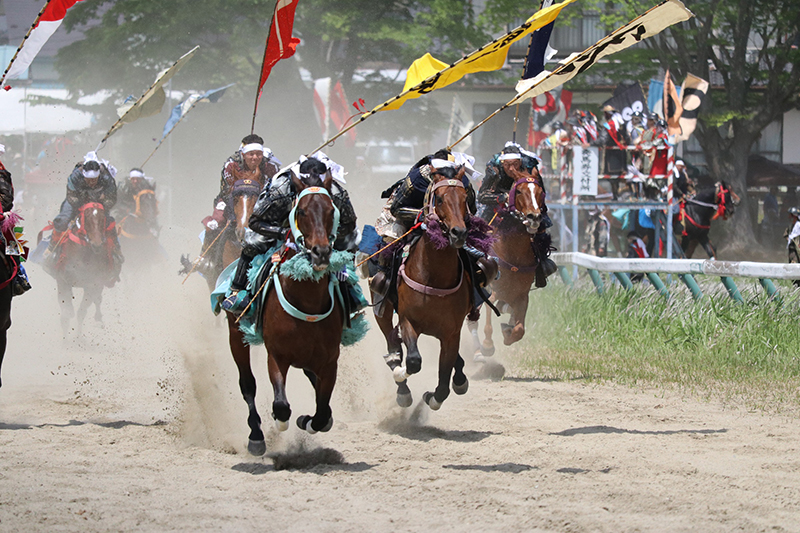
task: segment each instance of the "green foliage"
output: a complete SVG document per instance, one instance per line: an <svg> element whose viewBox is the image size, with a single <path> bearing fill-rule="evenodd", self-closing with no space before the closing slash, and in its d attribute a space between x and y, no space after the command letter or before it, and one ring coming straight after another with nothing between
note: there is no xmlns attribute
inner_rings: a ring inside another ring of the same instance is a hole
<svg viewBox="0 0 800 533"><path fill-rule="evenodd" d="M668 302L649 287L639 287L634 292L612 288L601 297L588 290L567 290L560 286L532 293L532 306L536 309L547 309L547 313L534 313L520 364L537 374L560 377L580 376L629 384L642 383L677 386L714 395L745 397L752 401L779 393L795 406L800 406L797 387L800 382L800 331L797 327L797 317L800 312L800 293L791 293L784 287L782 303L770 301L757 289L742 291L748 301L744 304L737 304L722 292L713 293L717 285L708 280L703 285L707 296L702 302L695 302L677 286L672 287L673 296ZM740 287L745 287L750 280L738 280Z"/></svg>

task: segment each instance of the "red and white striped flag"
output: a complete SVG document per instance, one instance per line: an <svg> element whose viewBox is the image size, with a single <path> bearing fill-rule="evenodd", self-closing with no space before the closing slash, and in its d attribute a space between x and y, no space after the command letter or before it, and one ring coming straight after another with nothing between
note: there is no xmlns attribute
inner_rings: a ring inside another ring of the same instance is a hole
<svg viewBox="0 0 800 533"><path fill-rule="evenodd" d="M31 64L41 49L61 24L68 9L81 0L49 0L42 11L41 15L33 29L20 47L7 72L5 79L14 79L23 73Z"/></svg>
<svg viewBox="0 0 800 533"><path fill-rule="evenodd" d="M277 0L271 26L266 45L258 91L259 95L273 67L279 60L292 57L300 40L292 36L294 16L298 0Z"/></svg>

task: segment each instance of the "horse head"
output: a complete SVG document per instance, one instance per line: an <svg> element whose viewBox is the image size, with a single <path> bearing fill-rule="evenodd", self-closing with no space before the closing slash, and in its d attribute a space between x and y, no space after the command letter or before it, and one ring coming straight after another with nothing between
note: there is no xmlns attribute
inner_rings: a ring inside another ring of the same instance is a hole
<svg viewBox="0 0 800 533"><path fill-rule="evenodd" d="M107 242L107 232L114 227L107 225L107 217L103 205L96 202L90 202L81 207L76 221L77 231L77 235L84 240L85 243L91 246L93 252L98 253L104 250Z"/></svg>
<svg viewBox="0 0 800 533"><path fill-rule="evenodd" d="M232 212L236 226L235 227L235 234L239 241L244 240L245 231L249 224L249 220L260 192L261 188L257 181L248 179L243 179L235 182L231 190Z"/></svg>
<svg viewBox="0 0 800 533"><path fill-rule="evenodd" d="M430 176L432 181L427 192L426 215L426 224L439 223L447 237L451 246L455 248L462 248L466 241L468 230L466 225L469 215L467 204L467 193L464 179L466 168L462 166L457 168L447 167L434 170Z"/></svg>
<svg viewBox="0 0 800 533"><path fill-rule="evenodd" d="M537 167L530 172L522 168L520 159L509 159L502 161L503 171L515 181L509 192L508 205L510 212L522 222L527 232L532 234L537 233L543 217L547 210L545 199L545 192L539 171Z"/></svg>
<svg viewBox="0 0 800 533"><path fill-rule="evenodd" d="M158 202L156 198L155 193L152 189L143 189L134 195L135 207L134 216L141 219L150 225L155 226L156 221L158 214Z"/></svg>
<svg viewBox="0 0 800 533"><path fill-rule="evenodd" d="M324 163L321 163L323 172L319 172L320 167L313 167L302 179L292 175L292 181L297 197L289 216L289 223L295 243L301 250L309 254L313 268L318 271L325 271L329 264L339 224L339 212L332 200L332 174L324 168Z"/></svg>
<svg viewBox="0 0 800 533"><path fill-rule="evenodd" d="M734 214L735 208L741 201L740 197L735 193L727 182L723 181L720 181L715 184L715 198L714 202L717 206L717 210L712 219L715 220L721 217L724 221Z"/></svg>

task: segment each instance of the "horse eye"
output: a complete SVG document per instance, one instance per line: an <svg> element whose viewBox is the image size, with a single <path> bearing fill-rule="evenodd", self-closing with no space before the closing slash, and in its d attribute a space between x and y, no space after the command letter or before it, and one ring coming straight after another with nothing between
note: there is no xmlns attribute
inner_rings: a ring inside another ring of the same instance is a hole
<svg viewBox="0 0 800 533"><path fill-rule="evenodd" d="M305 211L301 208L298 208L296 212L298 216L304 216L306 215Z"/></svg>
<svg viewBox="0 0 800 533"><path fill-rule="evenodd" d="M436 204L438 205L442 205L443 203L443 198L439 196L437 196L436 199Z"/></svg>

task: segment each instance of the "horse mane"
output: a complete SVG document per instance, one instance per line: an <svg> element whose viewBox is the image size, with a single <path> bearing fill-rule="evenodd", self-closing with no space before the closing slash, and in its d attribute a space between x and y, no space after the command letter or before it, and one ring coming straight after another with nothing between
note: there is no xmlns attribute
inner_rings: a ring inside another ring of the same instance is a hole
<svg viewBox="0 0 800 533"><path fill-rule="evenodd" d="M447 179L456 179L458 173L461 167L443 167L434 170L431 174L432 176L436 174L443 176Z"/></svg>
<svg viewBox="0 0 800 533"><path fill-rule="evenodd" d="M716 197L716 185L709 187L705 187L698 190L694 197L695 200L711 204L715 203Z"/></svg>

